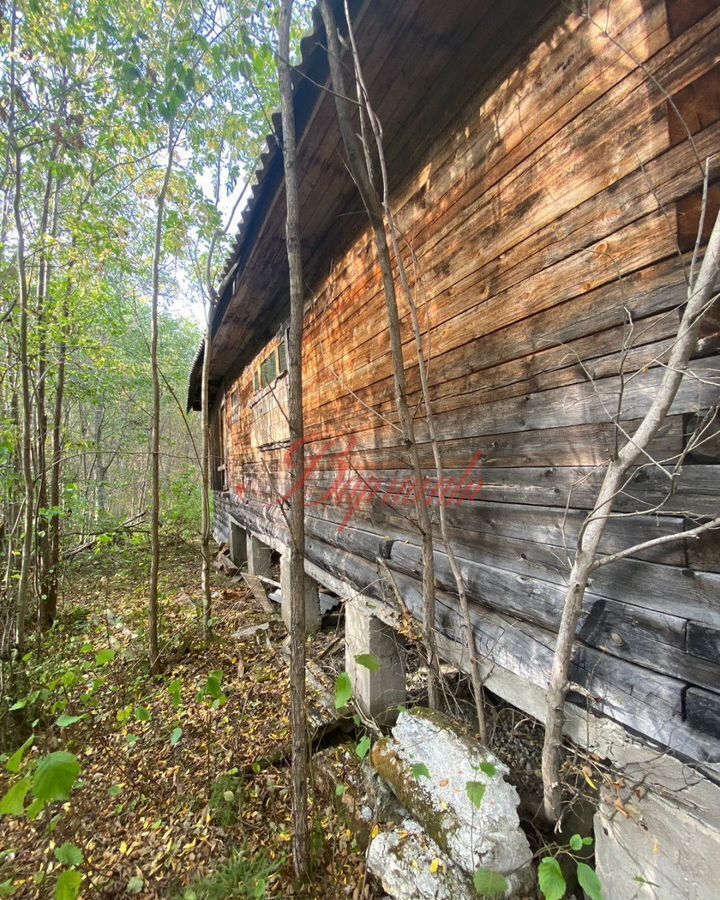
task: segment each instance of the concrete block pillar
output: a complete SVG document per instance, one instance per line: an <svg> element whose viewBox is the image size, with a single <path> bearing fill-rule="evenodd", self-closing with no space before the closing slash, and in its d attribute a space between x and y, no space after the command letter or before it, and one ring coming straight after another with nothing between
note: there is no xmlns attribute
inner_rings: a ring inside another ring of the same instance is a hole
<svg viewBox="0 0 720 900"><path fill-rule="evenodd" d="M319 595L317 583L305 573L305 585L304 589L305 599L305 629L307 635L313 634L319 630L321 622ZM281 591L282 599L281 610L283 621L288 631L290 630L290 558L289 553L284 553L281 557L280 573L281 577Z"/></svg>
<svg viewBox="0 0 720 900"><path fill-rule="evenodd" d="M247 561L247 544L246 531L231 519L230 524L230 539L229 543L230 553L230 558L234 565L239 568Z"/></svg>
<svg viewBox="0 0 720 900"><path fill-rule="evenodd" d="M254 575L267 577L271 577L271 548L253 535L249 533L247 535L247 554L248 573Z"/></svg>
<svg viewBox="0 0 720 900"><path fill-rule="evenodd" d="M397 714L397 707L405 703L405 672L397 636L392 628L370 613L359 602L349 601L345 606L346 669L351 679L354 699L366 714L384 725L392 722ZM372 654L380 663L379 671L374 671L356 662L356 657L364 654Z"/></svg>

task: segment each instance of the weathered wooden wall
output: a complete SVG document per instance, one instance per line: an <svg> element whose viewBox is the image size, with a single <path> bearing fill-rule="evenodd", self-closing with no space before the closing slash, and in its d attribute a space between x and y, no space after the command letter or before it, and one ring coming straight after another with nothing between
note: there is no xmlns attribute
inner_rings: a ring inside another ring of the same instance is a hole
<svg viewBox="0 0 720 900"><path fill-rule="evenodd" d="M448 477L460 478L479 453L483 458L465 478L481 488L449 511L452 534L472 598L478 648L503 667L541 685L547 680L572 548L617 437L612 423L622 387L622 424L629 428L642 416L662 377L662 363L677 326L699 213L702 160L720 149L720 11L719 2L615 0L597 5L598 21L588 21L558 4L504 76L471 95L396 191L395 204L428 346L432 395ZM398 486L407 475L396 415L380 274L368 232L324 257L324 276L313 285L304 348L309 559L372 595L378 591L376 557L384 556L418 611L420 555L411 504L400 500ZM574 679L597 697L597 710L695 759L718 759L720 745L720 539L713 535L642 553L598 571L588 594L576 653ZM254 396L251 364L226 391L230 493L217 496L216 521L221 535L230 512L260 534L286 535L278 498L289 489L282 417ZM715 438L688 456L676 487L655 467L646 467L618 503L618 510L644 510L643 516L613 522L603 544L606 552L689 527L690 515L717 515L720 497L720 442ZM715 319L705 326L701 349L653 448L658 459L670 459L684 451L697 414L719 402L718 328ZM464 638L446 555L437 550L439 627L460 644ZM409 318L403 310L404 357L419 436L427 441ZM403 159L402 133L392 145L393 159ZM232 421L231 391L239 391L239 415ZM448 100L440 94L425 101L445 111ZM712 186L709 216L718 210L718 188ZM421 455L432 477L430 448L425 442Z"/></svg>

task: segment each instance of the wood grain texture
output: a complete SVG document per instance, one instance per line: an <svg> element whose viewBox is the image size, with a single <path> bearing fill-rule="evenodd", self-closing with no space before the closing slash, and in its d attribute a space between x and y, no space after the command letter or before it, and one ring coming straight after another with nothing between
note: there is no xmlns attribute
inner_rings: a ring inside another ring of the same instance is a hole
<svg viewBox="0 0 720 900"><path fill-rule="evenodd" d="M532 3L525 23L516 29L518 4L413 1L399 4L369 3L357 31L384 128L395 209L428 353L430 390L447 478L459 485L470 465L476 490L448 509L449 532L473 603L473 640L486 659L542 688L547 683L564 588L584 517L594 502L606 463L648 408L658 388L684 300L705 161L720 143L720 4L627 0L592 5L589 19L558 3ZM300 189L309 294L304 341L308 560L357 589L382 598L375 558L384 556L415 613L421 609L419 535L411 514L408 462L395 405L380 273L366 219L344 168L331 97L317 97L300 144ZM647 550L597 571L586 598L574 659L573 679L591 692L591 708L697 761L719 757L716 712L720 698L720 534L712 533ZM243 258L244 268L217 343L220 358L234 356L225 376L228 490L216 495L216 535L225 540L230 514L267 538L286 544L286 513L292 494L280 396L255 397L251 374L286 320L286 274L281 270L284 199L279 186ZM599 552L612 554L636 543L688 530L720 508L720 445L715 421L702 444L683 456L698 424L720 401L717 318L708 317L695 359L651 451L663 465L642 465L625 487ZM437 493L408 310L400 308L408 394L429 496ZM466 638L448 560L438 539L435 557L439 623L444 639L462 646ZM715 209L720 162L711 165L710 213Z"/></svg>

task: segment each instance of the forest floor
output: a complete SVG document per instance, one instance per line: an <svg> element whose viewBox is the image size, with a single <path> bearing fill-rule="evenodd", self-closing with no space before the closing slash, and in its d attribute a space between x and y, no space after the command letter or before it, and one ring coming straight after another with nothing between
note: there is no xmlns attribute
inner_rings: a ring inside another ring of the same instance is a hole
<svg viewBox="0 0 720 900"><path fill-rule="evenodd" d="M289 738L287 665L282 646L285 633L279 617L267 615L240 581L214 574L214 640L206 647L199 638L199 548L178 538L164 541L161 569L161 629L162 675L149 675L146 646L148 551L144 544L106 547L79 560L67 574L59 621L43 644L43 657L29 660L26 681L14 689L17 710L11 713L15 747L34 730L35 740L26 758L65 749L81 759L81 775L67 804L53 803L33 821L4 815L0 822L0 896L53 898L61 867L55 851L68 841L81 852L82 897L208 898L241 897L367 898L374 893L365 875L364 854L331 802L316 800L311 809L313 877L301 887L294 882L291 863ZM0 795L18 778L2 769ZM241 637L236 633L267 622L267 627Z"/></svg>

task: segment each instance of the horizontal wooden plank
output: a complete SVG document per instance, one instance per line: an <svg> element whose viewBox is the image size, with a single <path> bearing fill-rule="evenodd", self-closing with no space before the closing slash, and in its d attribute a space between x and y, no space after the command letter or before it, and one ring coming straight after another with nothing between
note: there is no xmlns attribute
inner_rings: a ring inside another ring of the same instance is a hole
<svg viewBox="0 0 720 900"><path fill-rule="evenodd" d="M574 655L572 678L598 699L591 707L676 751L699 761L719 759L720 745L717 739L690 728L682 716L683 682L644 669L578 643ZM553 649L552 634L536 626L528 626L519 621L473 605L472 611L474 639L482 656L538 684L545 685L549 676ZM333 575L371 596L384 597L376 570L369 561L310 537L307 548L308 559ZM465 630L454 602L449 596L438 591L438 627L463 645ZM250 510L250 504L238 503L235 508L237 516L259 534L266 534L281 542L287 539L287 529ZM421 599L418 583L399 572L397 578L408 606L416 615L420 615Z"/></svg>
<svg viewBox="0 0 720 900"><path fill-rule="evenodd" d="M691 621L687 625L687 651L691 654L711 661L720 667L720 621L717 627L710 627L703 623ZM720 608L720 599L717 604Z"/></svg>
<svg viewBox="0 0 720 900"><path fill-rule="evenodd" d="M657 595L667 597L667 567L638 563L642 571L636 572L618 563L624 578L621 586L631 602L616 602L594 584L587 596L579 635L589 645L664 673L720 689L720 668L685 653L685 618L692 612L700 619L720 624L720 610L708 606L708 594L715 598L720 587L720 577L714 585L697 585L692 597L686 597L684 602L658 609ZM458 558L469 596L491 608L540 625L552 631L557 629L564 600L563 568L557 548L547 548L542 569L537 560L539 545L502 539L507 543L524 547L525 560L515 555L510 548L506 554L489 543L501 540L487 535L488 546L473 560ZM349 551L373 564L378 556L387 557L395 569L415 578L422 577L421 551L417 545L408 543L402 532L372 531L350 525L340 527L335 523L309 515L306 521L307 533L342 552ZM448 592L455 591L455 583L444 552L437 550L435 557L437 587ZM284 522L282 511L276 508L259 506L250 502L246 506L257 515L279 525ZM681 570L670 570L681 585L683 577ZM557 560L556 571L548 567L547 560Z"/></svg>
<svg viewBox="0 0 720 900"><path fill-rule="evenodd" d="M691 728L720 740L720 695L693 687L688 689L685 698L685 711L688 724Z"/></svg>

